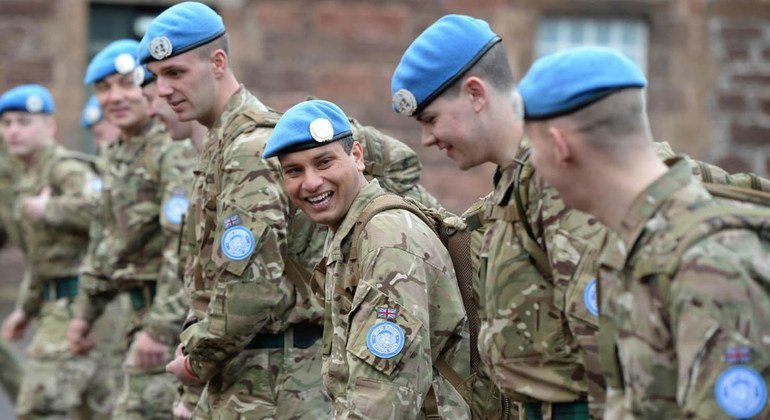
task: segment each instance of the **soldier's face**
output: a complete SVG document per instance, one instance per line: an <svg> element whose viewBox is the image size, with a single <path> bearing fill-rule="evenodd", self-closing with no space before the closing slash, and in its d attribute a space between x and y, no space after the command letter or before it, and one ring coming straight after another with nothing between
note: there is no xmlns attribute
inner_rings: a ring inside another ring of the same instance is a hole
<svg viewBox="0 0 770 420"><path fill-rule="evenodd" d="M116 125L124 135L131 135L146 124L149 118L148 104L142 93L141 87L137 86L134 82L132 74L124 75L114 74L98 81L94 84L96 95L106 119Z"/></svg>
<svg viewBox="0 0 770 420"><path fill-rule="evenodd" d="M454 161L460 169L466 170L486 162L488 159L485 147L489 143L480 134L479 125L480 121L471 101L462 92L458 97L443 95L432 101L420 114L417 119L421 126L421 144L425 147L433 146L445 151L447 156Z"/></svg>
<svg viewBox="0 0 770 420"><path fill-rule="evenodd" d="M2 114L0 121L9 153L22 159L25 159L34 155L41 150L52 140L55 129L55 124L51 116L40 114L33 114L25 112L15 111L7 111Z"/></svg>
<svg viewBox="0 0 770 420"><path fill-rule="evenodd" d="M156 76L157 94L166 101L180 121L191 121L196 120L205 125L212 119L211 115L215 112L217 86L210 60L199 56L198 51L194 50L161 61L148 63L148 67Z"/></svg>
<svg viewBox="0 0 770 420"><path fill-rule="evenodd" d="M362 145L355 141L350 154L346 153L340 140L328 145L302 151L285 154L280 157L286 190L292 202L307 214L314 222L336 228L345 216L361 189L365 187L367 181L363 175L364 165Z"/></svg>
<svg viewBox="0 0 770 420"><path fill-rule="evenodd" d="M172 139L177 140L181 140L189 138L192 133L192 126L193 122L189 121L185 122L181 121L177 115L165 100L157 95L157 84L152 82L142 88L143 94L148 102L150 115L159 118L166 128Z"/></svg>

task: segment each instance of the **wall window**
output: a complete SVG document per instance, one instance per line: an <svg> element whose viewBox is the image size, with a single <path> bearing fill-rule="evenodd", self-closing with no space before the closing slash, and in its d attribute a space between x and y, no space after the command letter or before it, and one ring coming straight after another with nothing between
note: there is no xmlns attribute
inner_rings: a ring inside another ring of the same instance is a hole
<svg viewBox="0 0 770 420"><path fill-rule="evenodd" d="M595 45L609 47L623 53L636 62L646 75L647 70L648 46L648 27L645 21L641 19L611 18L591 18L548 16L541 20L537 34L535 52L537 57L567 48L580 46Z"/></svg>

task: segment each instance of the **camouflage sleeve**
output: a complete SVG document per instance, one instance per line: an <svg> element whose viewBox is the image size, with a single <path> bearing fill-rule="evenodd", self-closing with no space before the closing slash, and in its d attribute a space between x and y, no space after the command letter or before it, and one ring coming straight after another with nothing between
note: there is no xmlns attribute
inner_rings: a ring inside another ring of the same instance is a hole
<svg viewBox="0 0 770 420"><path fill-rule="evenodd" d="M91 188L91 181L95 178L95 174L87 164L74 159L64 159L55 165L51 173L52 187L52 195L46 206L44 217L46 222L52 226L65 227L85 232L89 227L92 217L96 193Z"/></svg>
<svg viewBox="0 0 770 420"><path fill-rule="evenodd" d="M100 249L104 244L102 240L104 209L103 200L97 200L95 214L92 220L89 231L89 243L87 251L79 270L79 292L73 303L73 313L74 317L82 319L91 323L99 317L108 303L117 295L118 290L114 282L110 281L108 273L104 272L102 262L99 257Z"/></svg>
<svg viewBox="0 0 770 420"><path fill-rule="evenodd" d="M19 286L19 291L17 296L16 307L22 310L29 317L36 317L42 308L43 298L41 285L37 282L33 282L30 271L26 271Z"/></svg>
<svg viewBox="0 0 770 420"><path fill-rule="evenodd" d="M687 418L714 418L727 416L742 418L768 418L770 407L766 405L768 380L770 376L770 356L767 339L770 299L766 289L770 246L752 231L727 230L711 236L689 248L682 258L680 269L671 282L669 307L671 315L670 323L676 351L678 369L677 400Z"/></svg>
<svg viewBox="0 0 770 420"><path fill-rule="evenodd" d="M428 237L431 233L418 227L419 222L414 215L391 211L374 217L361 236L362 257L359 264L361 277L352 300L347 335L346 356L350 374L345 398L334 401L334 415L344 418L418 418L433 378L432 362L443 349L450 346L464 324L465 315L456 285L454 273L451 269L451 263L444 247L436 240L430 241ZM394 313L393 322L404 331L403 349L394 356L387 358L376 357L369 336L383 317L379 312L384 308ZM383 238L404 238L405 234L394 234L394 226L413 225L408 241L418 239L422 244L396 245ZM405 223L403 217L410 218Z"/></svg>
<svg viewBox="0 0 770 420"><path fill-rule="evenodd" d="M750 173L737 173L731 174L719 167L708 163L695 160L688 159L694 174L700 178L704 182L719 184L731 185L747 189L755 189L767 192L770 192L770 180L762 178Z"/></svg>
<svg viewBox="0 0 770 420"><path fill-rule="evenodd" d="M216 203L217 215L212 256L218 275L205 318L187 328L182 335L182 340L189 355L192 367L202 380L206 381L219 371L223 365L240 352L258 331L276 333L286 329L284 319L294 302L294 288L284 274L284 256L286 252L286 238L289 201L282 187L280 167L277 159L266 160L259 158L271 130L259 129L238 137L223 149L220 185L222 189Z"/></svg>
<svg viewBox="0 0 770 420"><path fill-rule="evenodd" d="M181 225L189 205L188 190L192 182L192 169L194 164L195 152L189 141L165 142L160 159L159 171L161 178L160 189L162 193L159 217L164 239L163 258L156 282L156 294L145 321L144 330L156 340L171 346L178 342L178 337L181 332L187 309L184 300L179 300L178 292L183 289L183 283L179 271Z"/></svg>

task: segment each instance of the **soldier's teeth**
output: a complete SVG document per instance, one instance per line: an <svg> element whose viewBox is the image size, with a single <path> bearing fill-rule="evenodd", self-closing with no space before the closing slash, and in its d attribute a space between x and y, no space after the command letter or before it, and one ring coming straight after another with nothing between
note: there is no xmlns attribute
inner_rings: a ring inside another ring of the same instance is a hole
<svg viewBox="0 0 770 420"><path fill-rule="evenodd" d="M330 196L332 192L327 192L315 197L308 197L307 200L314 204L318 203L324 200Z"/></svg>

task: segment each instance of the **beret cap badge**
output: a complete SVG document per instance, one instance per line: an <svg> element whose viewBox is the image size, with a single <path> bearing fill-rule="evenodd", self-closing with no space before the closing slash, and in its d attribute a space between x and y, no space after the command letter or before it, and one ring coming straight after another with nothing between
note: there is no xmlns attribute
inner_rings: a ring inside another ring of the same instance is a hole
<svg viewBox="0 0 770 420"><path fill-rule="evenodd" d="M129 73L133 71L136 65L136 60L131 54L123 53L116 56L114 60L114 65L115 69L119 74L124 75Z"/></svg>
<svg viewBox="0 0 770 420"><path fill-rule="evenodd" d="M395 92L393 96L392 103L394 108L399 113L409 116L411 116L417 108L417 102L415 97L413 93L406 89L402 88Z"/></svg>
<svg viewBox="0 0 770 420"><path fill-rule="evenodd" d="M150 43L148 48L151 55L155 60L161 60L171 55L173 48L171 43L169 39L165 36L160 36L152 39Z"/></svg>
<svg viewBox="0 0 770 420"><path fill-rule="evenodd" d="M331 121L325 118L317 118L310 123L309 127L310 133L314 140L320 143L326 142L333 139L334 135L334 130Z"/></svg>
<svg viewBox="0 0 770 420"><path fill-rule="evenodd" d="M44 103L41 97L37 95L33 94L26 99L25 106L28 112L32 113L36 113L42 111Z"/></svg>

